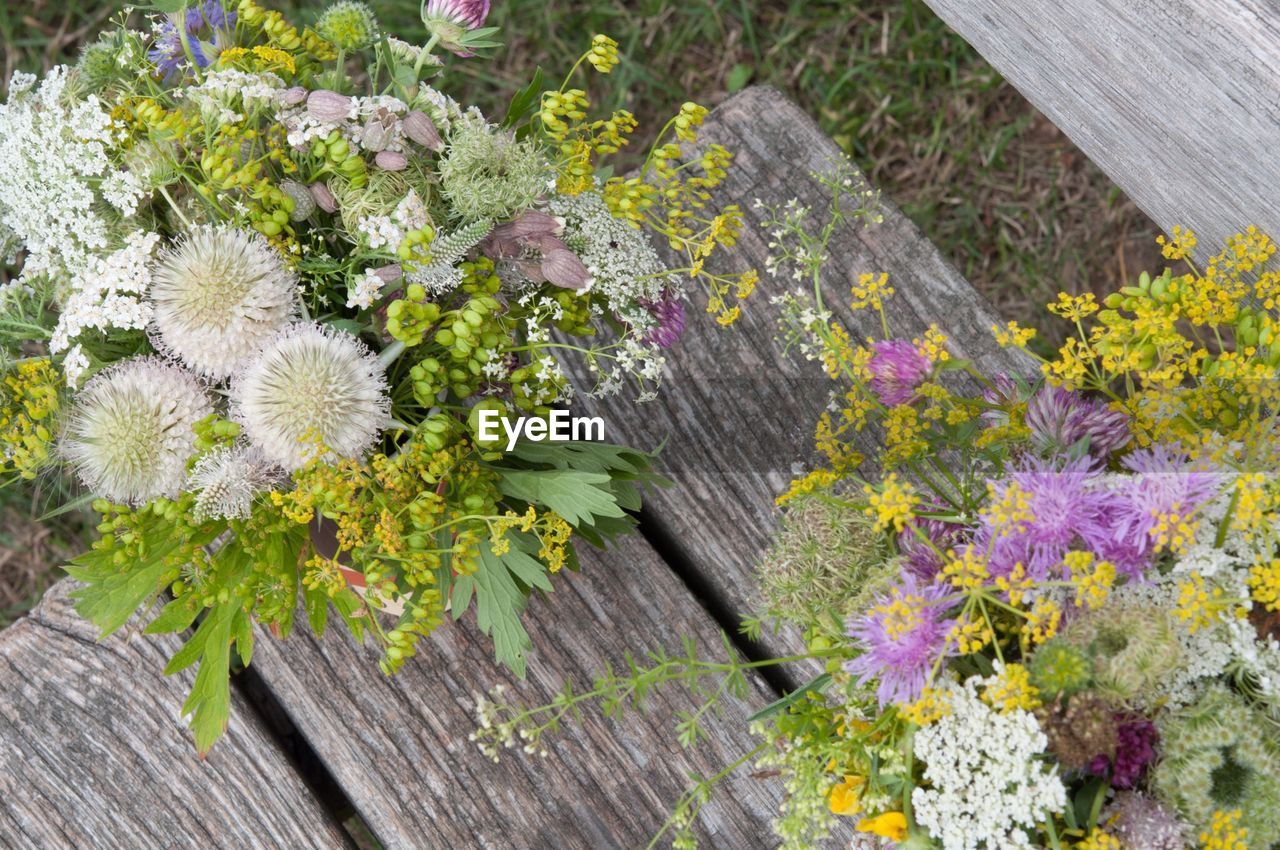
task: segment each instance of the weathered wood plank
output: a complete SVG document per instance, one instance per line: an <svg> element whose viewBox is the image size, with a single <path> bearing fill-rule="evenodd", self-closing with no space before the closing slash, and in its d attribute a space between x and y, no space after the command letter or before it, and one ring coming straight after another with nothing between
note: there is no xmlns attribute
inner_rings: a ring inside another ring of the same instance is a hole
<svg viewBox="0 0 1280 850"><path fill-rule="evenodd" d="M430 847L600 850L644 847L684 788L690 770L709 776L754 745L745 727L745 709L735 705L716 724L716 736L692 754L679 749L674 738L674 712L695 707L684 695L655 695L643 716L630 715L618 723L601 718L595 708L547 740L549 755L542 759L512 750L498 765L487 760L467 738L475 728L475 697L502 682L526 700L544 702L570 680L581 689L609 662L618 668L625 654L658 648L679 649L679 635L694 634L706 650L721 652L715 627L685 588L642 539L632 537L618 549L602 554L584 551L582 573L557 577L552 598L533 600L527 618L534 644L527 683L517 683L493 662L491 641L476 630L472 615L425 638L419 655L391 678L377 672L375 650L357 646L339 625L319 640L298 634L284 642L263 638L255 651L255 670L387 850ZM729 796L719 797L704 812L705 847L732 850L768 846L768 820L777 802L772 784L740 775L728 784ZM762 706L777 695L753 681L753 701Z"/></svg>
<svg viewBox="0 0 1280 850"><path fill-rule="evenodd" d="M609 440L649 448L666 440L659 466L677 485L649 496L644 510L648 527L663 539L663 553L680 560L713 599L728 612L740 614L758 608L754 567L777 524L774 500L801 467L812 463L813 427L833 387L817 365L785 353L776 337L778 312L769 299L799 283L763 278L738 322L726 331L700 316L690 316L684 336L668 358L664 385L657 400L638 411L627 397L585 401L584 406L604 418ZM884 223L865 229L851 226L835 240L823 282L825 303L856 337L882 334L875 313L849 311L849 285L863 272L887 272L898 293L887 308L895 335L917 336L935 322L948 335L954 350L992 370L1030 370L1024 360L996 347L989 331L995 317L980 296L896 207L883 203ZM755 86L727 100L706 119L703 141L720 143L736 153L735 165L716 199L741 204L746 214L744 233L731 255L709 263L725 271L751 264L763 270L769 235L763 231L754 198L779 206L792 197L821 211L830 200L810 174L826 172L842 152L801 109L774 89ZM795 634L767 639L765 648L781 655L798 648ZM860 448L870 457L875 451L870 435Z"/></svg>
<svg viewBox="0 0 1280 850"><path fill-rule="evenodd" d="M1280 5L1272 0L1024 0L926 0L932 8L1099 165L1142 209L1167 231L1174 223L1193 227L1201 237L1200 256L1220 246L1224 238L1253 223L1273 234L1280 233L1280 166L1274 154L1280 144Z"/></svg>
<svg viewBox="0 0 1280 850"><path fill-rule="evenodd" d="M137 621L100 643L92 626L75 615L67 595L72 583L64 581L52 588L31 614L0 634L0 847L15 848L117 850L121 848L346 848L352 846L345 833L319 803L242 698L233 692L232 722L228 733L206 760L199 760L179 711L194 674L165 677L161 671L179 642L174 636L137 638Z"/></svg>

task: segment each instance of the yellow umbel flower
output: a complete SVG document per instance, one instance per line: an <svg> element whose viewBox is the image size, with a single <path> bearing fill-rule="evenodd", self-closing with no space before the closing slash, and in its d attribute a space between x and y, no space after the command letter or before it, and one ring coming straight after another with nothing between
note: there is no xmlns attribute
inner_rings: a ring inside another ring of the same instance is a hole
<svg viewBox="0 0 1280 850"><path fill-rule="evenodd" d="M896 473L890 473L884 480L879 491L868 485L864 487L864 492L868 499L868 506L864 511L874 519L874 526L877 531L892 529L900 533L913 516L914 492L910 485L902 483Z"/></svg>
<svg viewBox="0 0 1280 850"><path fill-rule="evenodd" d="M1101 606L1109 595L1116 579L1116 569L1110 561L1097 560L1092 552L1084 551L1072 551L1063 556L1063 563L1075 588L1075 606L1095 609Z"/></svg>
<svg viewBox="0 0 1280 850"><path fill-rule="evenodd" d="M982 695L983 701L1004 714L1017 710L1032 710L1040 706L1039 690L1031 683L1028 670L1022 664L1012 663L1004 666L994 681L987 686Z"/></svg>
<svg viewBox="0 0 1280 850"><path fill-rule="evenodd" d="M898 712L905 719L919 727L927 726L951 713L951 705L948 693L944 690L937 689L932 687L926 687L918 698L914 702L897 705Z"/></svg>
<svg viewBox="0 0 1280 850"><path fill-rule="evenodd" d="M1203 628L1209 627L1224 617L1243 617L1247 613L1217 585L1209 586L1199 572L1193 571L1188 579L1179 583L1179 598L1177 603L1176 616L1187 623L1189 631L1193 634Z"/></svg>
<svg viewBox="0 0 1280 850"><path fill-rule="evenodd" d="M1034 328L1023 328L1015 321L1009 321L1003 326L993 324L991 329L998 345L1004 347L1024 348L1037 333Z"/></svg>
<svg viewBox="0 0 1280 850"><path fill-rule="evenodd" d="M1185 259L1191 256L1197 244L1197 239L1195 233L1189 229L1185 229L1178 225L1173 225L1171 233L1172 239L1167 241L1164 235L1157 236L1156 241L1161 247L1162 254L1166 259L1173 260Z"/></svg>
<svg viewBox="0 0 1280 850"><path fill-rule="evenodd" d="M1097 312L1099 308L1095 295L1091 293L1075 296L1065 292L1060 292L1057 301L1047 305L1047 309L1052 313L1073 322L1079 322Z"/></svg>
<svg viewBox="0 0 1280 850"><path fill-rule="evenodd" d="M1228 811L1214 811L1210 828L1199 836L1203 850L1248 850L1248 829L1240 825L1242 814L1240 809Z"/></svg>
<svg viewBox="0 0 1280 850"><path fill-rule="evenodd" d="M1100 829L1092 832L1081 841L1073 845L1074 850L1123 850L1124 846L1119 839Z"/></svg>
<svg viewBox="0 0 1280 850"><path fill-rule="evenodd" d="M850 288L853 298L850 306L854 311L870 307L878 311L882 310L883 302L895 293L894 288L888 284L888 275L884 273L876 274L864 273L859 276L859 281Z"/></svg>
<svg viewBox="0 0 1280 850"><path fill-rule="evenodd" d="M1247 582L1252 592L1251 596L1254 601L1262 605L1269 611L1280 611L1280 559L1274 559L1266 563L1259 563L1252 566L1249 571Z"/></svg>

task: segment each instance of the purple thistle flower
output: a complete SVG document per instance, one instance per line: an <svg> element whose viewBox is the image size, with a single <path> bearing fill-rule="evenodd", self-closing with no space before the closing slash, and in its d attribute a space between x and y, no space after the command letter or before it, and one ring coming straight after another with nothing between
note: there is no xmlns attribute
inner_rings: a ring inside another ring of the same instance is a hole
<svg viewBox="0 0 1280 850"><path fill-rule="evenodd" d="M955 653L948 645L947 636L956 620L945 617L949 605L944 601L950 592L948 586L937 584L924 585L909 573L904 573L898 585L867 612L848 623L847 634L861 645L862 654L844 664L846 671L859 677L860 685L878 679L877 696L881 706L894 702L905 703L917 699L926 687L930 673L941 657Z"/></svg>
<svg viewBox="0 0 1280 850"><path fill-rule="evenodd" d="M187 9L181 15L173 14L157 30L152 47L148 52L148 57L167 81L187 65L188 59L178 27L180 17L184 26L192 58L200 69L208 67L216 58L222 47L229 43L236 19L236 12L223 7L221 0L205 0L200 4Z"/></svg>
<svg viewBox="0 0 1280 850"><path fill-rule="evenodd" d="M1125 466L1136 475L1128 477L1120 490L1112 539L1114 544L1126 543L1142 554L1151 552L1163 545L1170 545L1180 533L1179 525L1192 522L1198 513L1219 494L1223 479L1220 474L1189 465L1186 455L1162 445L1157 446L1136 451L1125 459Z"/></svg>
<svg viewBox="0 0 1280 850"><path fill-rule="evenodd" d="M872 344L873 354L867 366L873 375L869 384L884 405L891 407L909 403L914 399L916 389L928 376L931 370L931 362L915 344L902 340L887 340Z"/></svg>
<svg viewBox="0 0 1280 850"><path fill-rule="evenodd" d="M683 303L670 292L665 292L658 301L641 301L642 306L657 320L657 324L648 333L644 341L660 348L670 348L680 339L685 327L685 313Z"/></svg>
<svg viewBox="0 0 1280 850"><path fill-rule="evenodd" d="M1112 409L1103 402L1060 387L1045 385L1027 402L1026 423L1031 431L1032 444L1039 450L1046 453L1061 453L1087 438L1089 452L1096 457L1104 457L1127 443L1130 439L1128 414Z"/></svg>
<svg viewBox="0 0 1280 850"><path fill-rule="evenodd" d="M1115 497L1102 483L1102 474L1089 456L1066 461L1027 457L1006 481L995 483L994 500L999 501L1013 485L1026 494L1028 518L1012 528L991 517L984 518L974 544L990 552L989 564L993 575L1008 575L1018 563L1023 563L1029 577L1038 581L1047 579L1068 551L1083 547L1095 552L1104 543L1111 543Z"/></svg>
<svg viewBox="0 0 1280 850"><path fill-rule="evenodd" d="M968 528L960 523L916 515L912 517L898 537L899 550L904 555L903 569L922 581L932 581L943 566L943 557L938 553L945 553L965 543L968 538ZM943 506L935 502L932 506L923 506L922 511L943 510ZM915 530L919 531L929 542L922 541Z"/></svg>
<svg viewBox="0 0 1280 850"><path fill-rule="evenodd" d="M427 29L441 46L460 56L465 57L474 55L461 44L463 38L468 32L480 28L484 23L490 11L490 0L428 0L422 8L422 20Z"/></svg>

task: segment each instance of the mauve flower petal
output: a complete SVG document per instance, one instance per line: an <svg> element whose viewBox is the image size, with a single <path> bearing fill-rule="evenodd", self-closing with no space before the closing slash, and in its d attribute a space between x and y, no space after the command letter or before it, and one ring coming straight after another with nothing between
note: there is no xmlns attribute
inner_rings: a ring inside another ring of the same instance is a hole
<svg viewBox="0 0 1280 850"><path fill-rule="evenodd" d="M374 270L374 274L378 276L384 283L392 283L400 279L403 273L400 264L392 264L380 267Z"/></svg>
<svg viewBox="0 0 1280 850"><path fill-rule="evenodd" d="M284 104L291 106L299 104L306 100L308 95L308 90L304 87L296 86L285 90L281 95L281 99Z"/></svg>

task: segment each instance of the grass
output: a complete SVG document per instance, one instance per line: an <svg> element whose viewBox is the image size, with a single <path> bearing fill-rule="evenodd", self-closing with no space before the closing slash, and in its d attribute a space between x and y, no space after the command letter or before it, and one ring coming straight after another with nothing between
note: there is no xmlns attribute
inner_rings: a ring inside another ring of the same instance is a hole
<svg viewBox="0 0 1280 850"><path fill-rule="evenodd" d="M749 83L770 83L796 99L1004 315L1026 324L1042 324L1042 304L1059 291L1105 290L1160 262L1151 245L1157 229L1073 145L918 0L685 0L595 0L579 3L548 3L544 0L498 0L490 20L503 28L504 47L493 60L459 63L472 100L493 113L541 65L552 79L569 67L596 31L611 34L631 59L617 68L596 101L602 107L626 106L651 129L689 97L711 106ZM77 48L114 10L108 3L34 1L0 7L0 61L6 78L13 69L37 70L74 57ZM60 554L26 543L31 510L10 505L0 526L0 625L9 599L28 599L40 586L29 578ZM385 28L409 39L421 32L416 1L372 0Z"/></svg>

